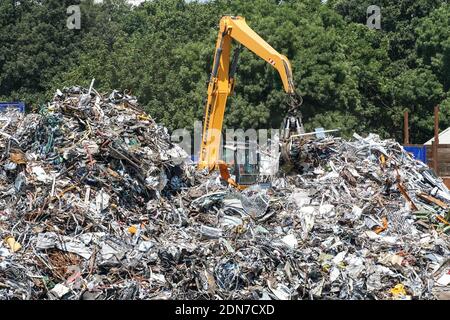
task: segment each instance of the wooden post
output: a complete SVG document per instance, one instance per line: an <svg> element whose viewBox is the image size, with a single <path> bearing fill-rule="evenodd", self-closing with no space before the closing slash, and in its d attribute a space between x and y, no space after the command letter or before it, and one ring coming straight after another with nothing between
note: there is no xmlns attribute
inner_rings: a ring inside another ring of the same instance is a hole
<svg viewBox="0 0 450 320"><path fill-rule="evenodd" d="M405 111L404 114L404 145L408 145L410 143L409 138L409 122L408 115L409 117L408 111Z"/></svg>
<svg viewBox="0 0 450 320"><path fill-rule="evenodd" d="M439 138L439 106L435 106L434 111L434 133L433 154L433 166L435 171L438 176L439 174L439 163L438 158Z"/></svg>
<svg viewBox="0 0 450 320"><path fill-rule="evenodd" d="M432 149L432 167L434 170L437 175L438 168L437 161L437 146L434 140L433 139L431 147Z"/></svg>

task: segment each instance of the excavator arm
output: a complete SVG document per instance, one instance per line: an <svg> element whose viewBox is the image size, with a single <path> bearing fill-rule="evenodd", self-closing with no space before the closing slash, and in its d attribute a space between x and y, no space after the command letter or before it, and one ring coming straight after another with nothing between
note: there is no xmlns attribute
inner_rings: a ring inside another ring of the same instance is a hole
<svg viewBox="0 0 450 320"><path fill-rule="evenodd" d="M219 161L220 143L222 129L225 109L228 96L233 92L235 80L235 75L239 50L235 51L235 56L230 67L231 45L233 39L247 48L273 66L279 72L285 92L294 96L295 90L292 75L291 65L285 56L280 54L274 49L247 25L243 17L224 16L220 22L220 30L218 36L212 72L210 78L208 88L208 95L205 113L199 163L199 169L207 168L211 171L218 166L223 176L228 181L229 175L227 175L223 162Z"/></svg>

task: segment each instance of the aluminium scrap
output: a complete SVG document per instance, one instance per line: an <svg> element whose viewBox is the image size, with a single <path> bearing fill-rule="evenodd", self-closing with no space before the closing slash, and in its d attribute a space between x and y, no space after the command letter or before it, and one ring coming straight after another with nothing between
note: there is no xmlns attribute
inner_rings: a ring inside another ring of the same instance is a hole
<svg viewBox="0 0 450 320"><path fill-rule="evenodd" d="M171 143L167 130L142 111L136 98L116 91L104 96L92 90L74 87L57 92L53 100L38 113L30 113L16 121L0 138L0 299L438 299L448 295L448 260L450 255L448 229L449 190L424 164L414 160L398 143L369 134L366 138L356 135L349 141L340 138L328 137L303 143L294 160L296 173L273 177L270 188L258 186L239 192L220 182L216 174L208 175L197 171L180 148Z"/></svg>

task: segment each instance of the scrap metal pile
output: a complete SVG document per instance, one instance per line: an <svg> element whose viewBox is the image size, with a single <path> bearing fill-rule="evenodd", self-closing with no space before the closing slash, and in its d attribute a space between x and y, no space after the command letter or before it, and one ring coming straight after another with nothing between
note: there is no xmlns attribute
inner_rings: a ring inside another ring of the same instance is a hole
<svg viewBox="0 0 450 320"><path fill-rule="evenodd" d="M363 138L357 135L350 141L332 137L303 143L296 166L299 174L273 178L271 187L255 186L239 192L223 184L217 176L198 172L182 149L171 143L166 129L158 125L140 109L135 98L115 91L105 98L92 89L70 88L56 94L54 100L39 112L17 117L1 126L0 137L0 299L425 299L448 298L450 277L449 215L450 193L441 180L433 176L425 165L415 160L393 141L380 139L374 135Z"/></svg>

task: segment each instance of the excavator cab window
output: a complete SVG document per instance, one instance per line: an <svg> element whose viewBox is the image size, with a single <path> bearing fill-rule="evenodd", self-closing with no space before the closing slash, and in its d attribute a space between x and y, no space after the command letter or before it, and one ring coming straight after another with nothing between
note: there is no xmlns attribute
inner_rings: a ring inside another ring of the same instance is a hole
<svg viewBox="0 0 450 320"><path fill-rule="evenodd" d="M260 160L259 155L256 150L256 148L252 148L248 142L243 145L238 145L234 150L234 173L236 177L236 182L240 185L251 185L256 184L259 174L259 168Z"/></svg>

